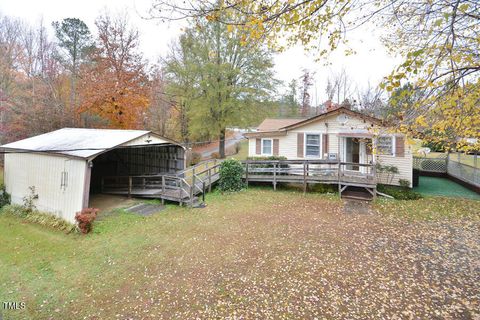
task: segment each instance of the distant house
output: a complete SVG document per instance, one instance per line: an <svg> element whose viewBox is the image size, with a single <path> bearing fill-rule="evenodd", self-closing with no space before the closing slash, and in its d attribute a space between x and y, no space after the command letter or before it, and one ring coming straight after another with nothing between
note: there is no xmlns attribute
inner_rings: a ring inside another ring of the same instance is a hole
<svg viewBox="0 0 480 320"><path fill-rule="evenodd" d="M379 169L376 174L378 182L389 184L398 185L400 179L408 180L411 187L412 179L412 151L403 134L395 133L379 119L371 117L344 107L333 105L326 112L307 119L266 119L258 126L257 131L244 134L249 139L249 157L283 156L290 160L310 160L327 159L356 164L376 164ZM349 165L346 169L353 173L365 170L362 166ZM387 173L385 168L397 168L399 173Z"/></svg>
<svg viewBox="0 0 480 320"><path fill-rule="evenodd" d="M102 192L102 185L104 177L119 178L131 175L151 175L165 173L174 173L185 168L185 148L174 142L149 131L137 130L88 129L78 128L65 128L59 130L0 146L5 153L4 178L7 192L11 194L12 204L23 204L24 197L35 196L34 204L38 210L51 213L73 223L75 222L75 213L89 206L90 194ZM34 187L34 196L30 188Z"/></svg>

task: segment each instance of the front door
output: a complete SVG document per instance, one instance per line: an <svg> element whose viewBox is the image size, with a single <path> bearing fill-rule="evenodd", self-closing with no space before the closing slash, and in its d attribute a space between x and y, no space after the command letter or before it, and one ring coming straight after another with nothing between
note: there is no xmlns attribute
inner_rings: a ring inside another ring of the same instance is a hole
<svg viewBox="0 0 480 320"><path fill-rule="evenodd" d="M346 166L346 170L359 171L363 172L363 167L358 166L353 164L358 163L358 164L366 162L365 161L366 147L365 142L360 141L360 139L352 137L345 137L344 140L344 154L343 161L349 163L353 163Z"/></svg>

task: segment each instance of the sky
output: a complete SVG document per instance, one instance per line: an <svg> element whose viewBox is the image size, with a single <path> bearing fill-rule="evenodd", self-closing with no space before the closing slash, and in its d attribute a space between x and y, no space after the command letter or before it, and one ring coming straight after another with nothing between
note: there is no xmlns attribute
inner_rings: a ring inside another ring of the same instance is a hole
<svg viewBox="0 0 480 320"><path fill-rule="evenodd" d="M140 31L141 43L141 50L146 58L155 62L159 56L165 56L169 49L169 45L182 33L181 29L185 26L185 22L171 23L163 23L157 20L146 19L151 0L45 0L0 0L0 14L21 18L31 25L36 25L42 20L52 33L51 22L74 17L81 19L86 23L92 32L95 30L94 24L95 18L105 11L121 13L127 11L132 25ZM337 51L329 56L329 65L325 67L325 61L315 62L315 52L306 53L301 46L293 47L284 52L275 55L275 64L276 78L287 83L293 79L299 79L304 68L315 72L315 83L311 90L312 100L312 105L316 105L326 100L325 90L328 77L344 69L353 83L352 87L363 91L369 84L374 87L400 62L398 58L389 56L379 40L378 33L382 31L364 27L348 34L350 41L357 54L349 56L345 56L342 50Z"/></svg>

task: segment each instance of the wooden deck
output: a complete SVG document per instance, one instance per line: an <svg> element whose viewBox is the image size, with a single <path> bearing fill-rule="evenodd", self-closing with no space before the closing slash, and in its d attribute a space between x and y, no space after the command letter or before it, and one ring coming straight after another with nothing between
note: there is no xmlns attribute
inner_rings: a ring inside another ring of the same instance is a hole
<svg viewBox="0 0 480 320"><path fill-rule="evenodd" d="M246 183L259 182L272 183L275 190L278 183L291 183L302 184L304 192L308 191L307 186L311 184L332 184L337 185L341 197L360 198L364 200L372 200L376 195L376 186L375 165L371 164L346 163L337 161L315 160L264 160L258 161L248 160L242 162L245 168L244 179ZM215 160L208 160L174 174L166 174L135 176L115 176L102 178L102 193L156 199L174 201L192 206L196 203L204 201L205 193L211 190L212 185L219 180L219 169L221 161ZM355 189L353 194L351 188Z"/></svg>
<svg viewBox="0 0 480 320"><path fill-rule="evenodd" d="M218 181L219 177L219 166L221 161L215 160L208 160L173 174L144 175L138 176L114 176L102 177L102 193L120 195L126 195L130 197L151 198L156 199L173 201L193 206L194 204L204 200L204 196L206 192L211 190L212 185Z"/></svg>
<svg viewBox="0 0 480 320"><path fill-rule="evenodd" d="M302 184L305 193L309 184L333 184L337 185L341 197L346 196L347 188L352 187L357 188L356 195L359 196L364 191L365 199L373 199L376 195L376 172L374 164L363 164L324 160L262 160L258 161L248 160L243 162L245 169L244 179L247 183L254 182L271 182L275 190L278 183L293 183Z"/></svg>

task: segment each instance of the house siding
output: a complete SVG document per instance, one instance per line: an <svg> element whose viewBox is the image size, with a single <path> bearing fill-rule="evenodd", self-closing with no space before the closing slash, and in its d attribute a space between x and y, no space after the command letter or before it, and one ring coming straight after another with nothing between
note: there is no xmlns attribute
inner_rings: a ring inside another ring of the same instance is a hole
<svg viewBox="0 0 480 320"><path fill-rule="evenodd" d="M404 157L399 157L391 155L377 155L377 163L380 163L382 165L389 165L397 167L399 171L399 174L394 175L393 179L391 184L395 185L399 185L399 180L404 179L410 181L410 187L412 187L413 175L413 158L412 149L410 145L408 144L407 139L403 139L404 141ZM377 179L379 183L387 184L387 178L388 178L386 174L379 173Z"/></svg>

